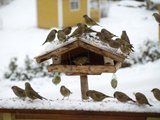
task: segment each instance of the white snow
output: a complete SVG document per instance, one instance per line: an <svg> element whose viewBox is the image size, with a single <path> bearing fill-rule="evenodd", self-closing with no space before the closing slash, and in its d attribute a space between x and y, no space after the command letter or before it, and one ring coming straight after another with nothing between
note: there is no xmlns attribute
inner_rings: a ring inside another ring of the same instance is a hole
<svg viewBox="0 0 160 120"><path fill-rule="evenodd" d="M149 101L153 105L152 107L146 106L139 106L131 102L127 103L121 103L114 99L106 99L102 102L94 102L90 99L89 101L81 101L80 85L79 76L67 76L62 73L61 79L62 79L61 83L57 86L53 84L51 79L47 78L38 78L34 79L30 82L33 88L39 92L39 94L49 99L48 101L44 100L36 100L32 102L28 99L24 101L17 98L12 91L11 88L12 85L16 85L22 88L24 88L25 81L13 81L5 80L2 75L7 66L9 61L12 56L17 56L19 60L19 64L21 65L26 54L30 55L33 58L38 55L38 53L44 50L47 46L51 46L48 43L43 46L41 45L45 40L49 30L40 29L36 27L36 0L14 0L10 5L4 6L0 8L0 15L2 22L2 27L0 30L1 41L0 48L1 63L0 72L0 108L21 108L28 109L26 108L37 109L61 109L82 110L105 111L124 111L147 112L160 112L160 103L155 99L150 91L155 87L160 88L160 77L159 73L160 69L160 59L152 63L140 64L135 65L129 68L121 69L117 71L118 86L116 90L111 87L110 82L112 77L112 73L104 73L101 75L94 76L90 75L88 76L89 82L89 88L97 90L103 92L108 95L112 95L117 90L122 91L129 95L131 98L135 99L133 93L137 92L141 92L145 94ZM135 48L135 51L138 51L138 46L144 42L142 41L149 39L154 41L158 41L158 25L152 15L154 11L147 11L144 7L139 8L135 8L125 7L126 4L124 0L124 7L122 2L112 2L110 8L108 18L101 19L99 24L103 26L110 31L119 36L120 36L122 30L126 30L130 38L131 42ZM62 100L62 97L59 91L61 85L64 85L70 89L73 93L69 98L69 100ZM96 30L102 29L96 26L92 28ZM133 5L140 3L132 1Z"/></svg>

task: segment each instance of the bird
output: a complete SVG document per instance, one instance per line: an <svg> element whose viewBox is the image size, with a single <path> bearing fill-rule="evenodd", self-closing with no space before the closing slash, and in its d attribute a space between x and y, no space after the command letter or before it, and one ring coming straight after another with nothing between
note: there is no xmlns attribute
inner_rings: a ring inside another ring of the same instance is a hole
<svg viewBox="0 0 160 120"><path fill-rule="evenodd" d="M70 94L72 94L72 92L67 88L63 85L60 87L60 92L63 97L63 100L66 96L67 97L69 98Z"/></svg>
<svg viewBox="0 0 160 120"><path fill-rule="evenodd" d="M62 30L58 30L57 35L58 40L61 42L65 42L67 39L66 40L66 35L64 31Z"/></svg>
<svg viewBox="0 0 160 120"><path fill-rule="evenodd" d="M79 37L84 33L84 29L80 27L78 27L78 29L77 27L71 35L70 35L68 39L72 37Z"/></svg>
<svg viewBox="0 0 160 120"><path fill-rule="evenodd" d="M129 101L136 102L124 93L119 91L117 91L113 93L115 94L113 95L115 99L116 97L118 101L123 102L124 102L124 103Z"/></svg>
<svg viewBox="0 0 160 120"><path fill-rule="evenodd" d="M69 35L71 33L72 27L69 26L69 27L64 28L63 31L65 34L65 35Z"/></svg>
<svg viewBox="0 0 160 120"><path fill-rule="evenodd" d="M160 24L160 15L157 13L153 13L153 15L156 21Z"/></svg>
<svg viewBox="0 0 160 120"><path fill-rule="evenodd" d="M105 37L105 35L100 32L98 32L97 31L96 36L98 36L101 41L107 43L108 43L109 40Z"/></svg>
<svg viewBox="0 0 160 120"><path fill-rule="evenodd" d="M121 44L120 40L121 41L122 40L117 38L116 40L111 40L113 39L109 40L108 39L108 43L110 47L115 48L120 48Z"/></svg>
<svg viewBox="0 0 160 120"><path fill-rule="evenodd" d="M26 98L25 90L17 86L12 86L11 88L16 96L20 98Z"/></svg>
<svg viewBox="0 0 160 120"><path fill-rule="evenodd" d="M130 41L126 31L124 30L123 29L121 36L122 43L121 41L122 44L120 48L123 53L128 54L131 52L134 52L133 47L132 43L131 45L130 42Z"/></svg>
<svg viewBox="0 0 160 120"><path fill-rule="evenodd" d="M113 98L113 97L105 95L104 93L94 90L88 90L86 93L87 96L92 98L94 102L95 101L101 101L105 99L106 98L110 98L108 97L112 98Z"/></svg>
<svg viewBox="0 0 160 120"><path fill-rule="evenodd" d="M153 88L155 89L151 89L153 90L151 91L156 99L159 101L160 101L160 89L156 88Z"/></svg>
<svg viewBox="0 0 160 120"><path fill-rule="evenodd" d="M121 35L121 39L129 43L130 43L130 41L126 31L124 30L123 30Z"/></svg>
<svg viewBox="0 0 160 120"><path fill-rule="evenodd" d="M83 17L85 21L86 24L92 27L92 26L96 25L100 26L99 24L98 24L91 18L87 15L83 15ZM101 26L101 27L102 27L103 26Z"/></svg>
<svg viewBox="0 0 160 120"><path fill-rule="evenodd" d="M135 92L135 97L138 104L142 105L147 104L150 106L152 106L148 101L146 97L143 93L137 92L136 94Z"/></svg>
<svg viewBox="0 0 160 120"><path fill-rule="evenodd" d="M80 57L76 57L73 61L74 64L77 65L81 65L81 66L85 64L89 63L89 58L85 56L78 56Z"/></svg>
<svg viewBox="0 0 160 120"><path fill-rule="evenodd" d="M47 99L39 95L31 86L29 82L25 82L25 93L27 97L33 100L36 99L42 99L40 100L44 99L47 100Z"/></svg>
<svg viewBox="0 0 160 120"><path fill-rule="evenodd" d="M42 45L43 45L47 42L51 42L55 39L57 31L58 30L52 29L54 30L51 30L47 37L45 41Z"/></svg>
<svg viewBox="0 0 160 120"><path fill-rule="evenodd" d="M110 39L114 37L116 37L116 35L115 35L106 29L102 28L104 29L101 29L101 33L108 39Z"/></svg>

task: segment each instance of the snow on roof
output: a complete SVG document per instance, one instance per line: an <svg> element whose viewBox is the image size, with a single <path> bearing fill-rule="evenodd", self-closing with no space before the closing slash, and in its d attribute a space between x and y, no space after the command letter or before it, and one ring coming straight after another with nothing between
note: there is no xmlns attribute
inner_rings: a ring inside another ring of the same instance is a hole
<svg viewBox="0 0 160 120"><path fill-rule="evenodd" d="M120 51L122 50L119 49L116 49L111 47L106 43L105 43L100 40L99 39L96 35L95 33L92 33L88 34L84 35L84 33L80 38L79 36L79 40L83 41L84 42L94 46L113 53L115 54L119 54L121 55L128 56L124 53ZM76 37L72 37L70 38L65 42L64 43L59 41L60 40L56 39L51 43L44 48L41 52L39 56L43 55L50 52L62 47L67 45L77 40L77 38Z"/></svg>

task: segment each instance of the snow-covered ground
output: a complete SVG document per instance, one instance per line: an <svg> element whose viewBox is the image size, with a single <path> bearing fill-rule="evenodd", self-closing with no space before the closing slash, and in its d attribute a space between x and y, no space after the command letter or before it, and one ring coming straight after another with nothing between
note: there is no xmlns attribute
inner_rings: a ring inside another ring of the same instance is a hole
<svg viewBox="0 0 160 120"><path fill-rule="evenodd" d="M149 112L160 112L160 102L156 101L151 92L152 88L160 88L160 77L159 73L160 69L160 59L152 63L147 63L143 65L138 64L133 66L130 68L121 69L117 71L118 86L115 91L111 86L110 83L112 76L112 74L105 73L101 75L95 76L88 76L89 82L89 88L97 90L105 93L108 95L112 95L117 90L122 91L126 93L135 100L133 93L137 92L141 92L145 94L153 106L152 107L146 106L138 106L137 104L129 103L120 103L113 99L106 99L102 102L84 101L81 100L79 76L66 76L62 73L61 79L62 79L61 83L57 86L53 84L51 79L47 78L38 78L34 79L30 82L34 89L35 89L43 96L51 100L48 101L44 100L36 100L32 102L28 100L23 101L18 99L11 90L11 86L14 85L24 88L24 81L12 81L6 80L2 77L3 73L6 68L11 57L17 56L19 60L19 64L21 64L26 54L33 58L39 54L43 50L47 47L47 43L43 46L41 45L44 41L46 37L49 32L49 30L40 29L36 27L36 0L14 0L10 5L4 6L0 8L0 17L2 20L2 27L0 30L0 53L1 59L0 76L0 108L14 108L55 109L75 109L84 110L117 111L126 111ZM158 11L147 11L145 8L125 7L122 5L130 4L135 6L140 4L138 2L132 1L123 1L121 2L115 2L111 4L109 12L108 18L104 18L100 20L100 24L115 34L120 36L122 30L126 30L130 38L131 42L135 48L135 51L138 51L138 46L143 43L143 41L148 39L158 41L158 25L153 18L152 13ZM73 93L69 98L69 100L62 100L62 97L59 91L61 85L64 85L70 89ZM95 30L100 28L94 27Z"/></svg>

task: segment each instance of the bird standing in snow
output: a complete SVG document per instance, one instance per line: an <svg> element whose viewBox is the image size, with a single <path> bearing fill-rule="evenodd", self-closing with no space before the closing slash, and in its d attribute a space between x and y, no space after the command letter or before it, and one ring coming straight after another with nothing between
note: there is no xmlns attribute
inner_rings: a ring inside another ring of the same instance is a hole
<svg viewBox="0 0 160 120"><path fill-rule="evenodd" d="M73 60L73 63L76 65L83 65L89 63L89 58L85 56L81 56L76 58Z"/></svg>
<svg viewBox="0 0 160 120"><path fill-rule="evenodd" d="M153 15L156 21L160 24L160 15L157 13L153 13Z"/></svg>
<svg viewBox="0 0 160 120"><path fill-rule="evenodd" d="M47 99L39 95L31 86L29 82L26 82L25 85L25 90L26 96L33 100L36 99L42 99L40 100L45 99L47 100Z"/></svg>
<svg viewBox="0 0 160 120"><path fill-rule="evenodd" d="M63 31L65 34L65 35L69 35L71 33L72 27L69 26L69 27L64 28Z"/></svg>
<svg viewBox="0 0 160 120"><path fill-rule="evenodd" d="M137 92L136 94L135 92L135 97L138 104L142 105L145 104L149 104L147 105L152 106L148 101L145 95L139 92Z"/></svg>
<svg viewBox="0 0 160 120"><path fill-rule="evenodd" d="M65 42L66 40L66 35L64 31L62 30L58 30L57 35L58 40L62 42Z"/></svg>
<svg viewBox="0 0 160 120"><path fill-rule="evenodd" d="M61 86L60 91L61 95L62 93L63 99L66 97L68 97L68 99L71 93L72 95L72 93L69 89L64 86Z"/></svg>
<svg viewBox="0 0 160 120"><path fill-rule="evenodd" d="M26 98L25 90L17 86L12 86L11 88L16 96L20 98Z"/></svg>
<svg viewBox="0 0 160 120"><path fill-rule="evenodd" d="M92 26L96 25L101 26L98 24L92 19L87 15L83 15L83 19L84 18L86 24L92 27Z"/></svg>
<svg viewBox="0 0 160 120"><path fill-rule="evenodd" d="M116 91L113 96L115 97L113 98L117 98L118 101L123 102L127 102L129 101L136 102L124 93L119 91Z"/></svg>
<svg viewBox="0 0 160 120"><path fill-rule="evenodd" d="M51 31L48 35L45 42L41 45L43 45L47 42L51 42L55 39L57 31L57 30L54 29L52 30Z"/></svg>
<svg viewBox="0 0 160 120"><path fill-rule="evenodd" d="M106 98L110 98L108 97L113 98L110 96L108 96L103 93L100 92L95 90L88 90L86 93L87 96L90 97L95 101L101 101L105 99Z"/></svg>
<svg viewBox="0 0 160 120"><path fill-rule="evenodd" d="M151 91L156 99L159 101L160 101L160 89L156 88L153 88L155 89L151 89L153 90Z"/></svg>

